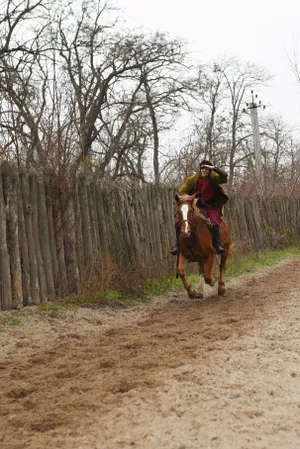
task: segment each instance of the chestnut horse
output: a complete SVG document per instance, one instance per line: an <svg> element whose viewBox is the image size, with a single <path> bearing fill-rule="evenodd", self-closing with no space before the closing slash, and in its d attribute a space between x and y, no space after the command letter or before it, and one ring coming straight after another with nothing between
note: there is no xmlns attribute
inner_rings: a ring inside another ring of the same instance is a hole
<svg viewBox="0 0 300 449"><path fill-rule="evenodd" d="M206 284L214 286L216 280L213 276L212 272L215 258L215 250L213 246L213 241L210 220L204 215L205 211L200 211L196 205L197 200L182 202L177 197L177 207L180 220L180 227L179 246L180 252L177 263L177 278L179 275L190 298L203 298L203 276ZM225 274L227 260L231 243L231 233L226 219L222 216L220 227L221 242L225 250L220 256L218 292L219 295L224 295L226 291L224 278ZM186 265L191 262L197 262L199 266L200 281L198 290L194 289L186 277Z"/></svg>

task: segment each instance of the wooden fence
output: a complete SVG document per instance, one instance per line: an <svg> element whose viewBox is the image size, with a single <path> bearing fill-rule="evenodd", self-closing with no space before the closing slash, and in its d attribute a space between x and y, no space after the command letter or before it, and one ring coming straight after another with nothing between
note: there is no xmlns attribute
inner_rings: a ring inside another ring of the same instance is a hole
<svg viewBox="0 0 300 449"><path fill-rule="evenodd" d="M45 303L61 296L77 293L84 278L93 265L97 264L100 258L108 255L121 268L136 267L150 274L159 275L163 265L174 266L174 257L169 255L169 249L174 243L174 190L167 187L149 185L124 189L117 187L103 188L82 176L78 178L75 190L59 197L53 193L53 187L36 174L23 172L19 173L10 165L2 163L0 175L0 310L20 308L25 305ZM276 245L287 245L289 241L300 233L299 216L300 199L283 199L262 200L251 198L232 198L227 206L225 212L231 224L235 241L255 249L265 248Z"/></svg>

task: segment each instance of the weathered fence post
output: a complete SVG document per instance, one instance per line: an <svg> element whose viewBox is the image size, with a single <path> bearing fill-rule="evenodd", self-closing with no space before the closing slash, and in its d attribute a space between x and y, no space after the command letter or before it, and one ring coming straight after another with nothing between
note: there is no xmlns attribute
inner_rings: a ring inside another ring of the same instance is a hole
<svg viewBox="0 0 300 449"><path fill-rule="evenodd" d="M13 309L20 309L23 305L22 281L20 257L18 215L18 174L16 168L7 163L2 163L1 169L2 173L4 199L6 207L6 234L10 265L11 284L12 306Z"/></svg>
<svg viewBox="0 0 300 449"><path fill-rule="evenodd" d="M10 260L7 245L7 234L6 229L7 225L6 218L6 211L3 192L3 184L2 173L0 170L0 274L0 308L4 310L12 308L12 298L11 283Z"/></svg>
<svg viewBox="0 0 300 449"><path fill-rule="evenodd" d="M20 178L20 184L22 195L25 226L26 233L27 237L28 249L29 266L30 282L30 296L31 300L29 303L35 304L39 304L40 300L40 290L38 276L38 264L36 256L35 239L33 227L33 211L34 205L32 204L32 200L29 187L29 178L27 173L21 173Z"/></svg>

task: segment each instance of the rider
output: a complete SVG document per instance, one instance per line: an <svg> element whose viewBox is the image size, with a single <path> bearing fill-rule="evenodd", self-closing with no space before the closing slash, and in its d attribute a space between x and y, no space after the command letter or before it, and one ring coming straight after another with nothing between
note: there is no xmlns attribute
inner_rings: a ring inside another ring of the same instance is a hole
<svg viewBox="0 0 300 449"><path fill-rule="evenodd" d="M224 191L220 184L223 184L227 182L227 174L222 169L215 166L208 160L203 160L200 164L200 171L188 178L178 191L178 195L181 201L188 201L198 197L197 206L207 211L207 216L212 224L213 242L217 254L223 253L224 249L221 242L219 226L221 222L222 207L228 200L228 196ZM169 251L173 255L179 255L179 245L180 223L178 216L175 221L176 239L176 245Z"/></svg>

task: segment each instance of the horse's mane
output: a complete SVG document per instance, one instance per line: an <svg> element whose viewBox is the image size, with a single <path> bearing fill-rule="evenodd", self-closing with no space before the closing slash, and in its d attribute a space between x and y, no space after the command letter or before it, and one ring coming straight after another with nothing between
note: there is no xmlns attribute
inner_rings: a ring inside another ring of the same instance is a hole
<svg viewBox="0 0 300 449"><path fill-rule="evenodd" d="M198 220L202 220L207 221L207 218L201 213L200 209L196 206L194 206L193 209L195 218Z"/></svg>
<svg viewBox="0 0 300 449"><path fill-rule="evenodd" d="M196 237L200 245L203 241L201 237L199 236L203 235L202 236L206 235L207 236L203 238L207 241L207 239L211 240L212 236L209 228L211 224L210 220L205 216L197 206L194 206L194 215L196 226Z"/></svg>
<svg viewBox="0 0 300 449"><path fill-rule="evenodd" d="M204 222L207 226L209 226L211 222L210 221L201 211L197 206L194 206L193 210L194 212L194 217L195 217L197 224L198 222L200 223Z"/></svg>
<svg viewBox="0 0 300 449"><path fill-rule="evenodd" d="M211 227L211 223L209 219L204 215L196 204L190 201L186 201L185 204L188 204L189 208L193 209L192 210L196 225L196 233L197 235L201 231L201 227L203 229L204 224L207 229ZM183 203L178 203L177 205L179 209L180 207Z"/></svg>

